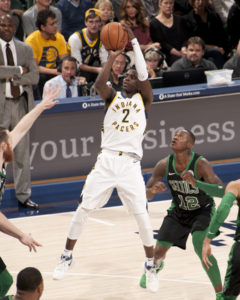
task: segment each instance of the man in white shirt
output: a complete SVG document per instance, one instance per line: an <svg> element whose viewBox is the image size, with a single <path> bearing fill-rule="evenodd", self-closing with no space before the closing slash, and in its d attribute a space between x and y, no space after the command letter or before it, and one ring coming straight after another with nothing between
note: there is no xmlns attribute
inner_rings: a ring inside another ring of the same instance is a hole
<svg viewBox="0 0 240 300"><path fill-rule="evenodd" d="M78 87L81 84L85 84L86 82L85 78L81 77L77 78L76 76L77 70L77 61L74 57L70 56L67 56L62 59L61 63L60 68L61 75L59 75L47 81L44 86L44 90L48 90L49 86L55 87L57 85L61 87L62 88L59 94L58 93L58 98L66 98L77 97L79 96Z"/></svg>

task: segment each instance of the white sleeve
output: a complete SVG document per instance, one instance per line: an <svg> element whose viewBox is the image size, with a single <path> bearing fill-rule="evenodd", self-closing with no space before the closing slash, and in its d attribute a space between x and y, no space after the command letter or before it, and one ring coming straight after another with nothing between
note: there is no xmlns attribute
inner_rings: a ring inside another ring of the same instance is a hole
<svg viewBox="0 0 240 300"><path fill-rule="evenodd" d="M131 40L131 43L133 47L134 55L135 66L137 71L138 77L138 78L140 81L144 81L148 79L148 74L145 60L141 49L137 39L135 38Z"/></svg>
<svg viewBox="0 0 240 300"><path fill-rule="evenodd" d="M79 63L79 65L82 64L82 55L81 57L82 44L81 40L76 32L69 37L68 43L71 49L71 56L73 56Z"/></svg>

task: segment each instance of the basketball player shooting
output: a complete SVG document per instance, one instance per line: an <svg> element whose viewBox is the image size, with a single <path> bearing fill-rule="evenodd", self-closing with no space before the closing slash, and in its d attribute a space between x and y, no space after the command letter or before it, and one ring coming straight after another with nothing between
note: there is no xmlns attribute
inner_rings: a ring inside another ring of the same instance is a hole
<svg viewBox="0 0 240 300"><path fill-rule="evenodd" d="M78 238L82 230L90 212L105 205L108 201L115 187L121 200L127 208L134 216L137 222L146 257L144 268L146 275L146 285L149 290L154 291L158 289L158 282L151 276L155 267L153 260L153 236L152 229L148 213L146 209L147 200L144 181L142 175L140 162L143 154L142 143L146 126L146 114L149 110L153 100L153 95L151 86L148 80L148 74L144 58L138 42L130 28L126 25L123 25L133 46L136 70L132 69L128 70L124 79L122 92L116 92L112 87L106 86L112 65L116 57L123 49L115 51L111 51L107 62L98 76L95 85L97 91L100 97L104 100L106 109L102 132L101 150L94 168L88 176L82 194L82 201L75 213L72 219L64 251L53 275L54 279L63 279L68 269L72 262L72 252Z"/></svg>

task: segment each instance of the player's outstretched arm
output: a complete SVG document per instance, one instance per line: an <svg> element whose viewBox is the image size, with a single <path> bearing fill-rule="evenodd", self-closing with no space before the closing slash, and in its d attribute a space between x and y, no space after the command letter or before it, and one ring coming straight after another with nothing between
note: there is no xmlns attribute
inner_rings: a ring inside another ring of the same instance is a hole
<svg viewBox="0 0 240 300"><path fill-rule="evenodd" d="M9 134L11 141L12 150L16 146L21 139L29 130L35 121L40 115L44 110L49 109L56 105L59 101L55 99L61 90L57 85L53 88L50 86L48 90L44 92L44 97L41 102L32 109L29 113L25 115L15 127Z"/></svg>
<svg viewBox="0 0 240 300"><path fill-rule="evenodd" d="M0 230L4 233L15 238L19 239L20 242L25 245L28 246L30 251L33 249L36 253L36 248L37 246L41 246L41 244L36 241L32 238L30 234L28 235L24 233L19 229L12 223L0 212Z"/></svg>

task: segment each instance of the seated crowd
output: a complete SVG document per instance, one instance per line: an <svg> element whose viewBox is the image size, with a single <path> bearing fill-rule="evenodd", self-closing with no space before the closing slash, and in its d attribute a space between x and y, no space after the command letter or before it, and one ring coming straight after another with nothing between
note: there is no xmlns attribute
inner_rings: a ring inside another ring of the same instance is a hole
<svg viewBox="0 0 240 300"><path fill-rule="evenodd" d="M33 85L34 99L38 100L42 98L44 86L51 84L60 83L64 90L61 94L62 98L89 95L97 76L108 58L108 53L100 39L101 28L106 24L113 21L128 24L138 40L146 61L150 78L161 77L164 71L171 71L201 68L210 70L226 68L234 69L233 76L239 76L238 64L240 51L238 42L240 38L237 30L240 19L240 0L230 0L226 1L214 0L155 0L151 1L133 0L97 0L83 0L79 1L57 0L53 2L49 0L36 0L34 4L26 0L21 0L21 5L15 0L0 1L0 16L7 14L11 15L16 26L15 39L23 41L32 47L34 59L40 75L38 83ZM131 43L128 43L123 52L116 60L108 82L117 89L121 89L122 78L128 67L134 65Z"/></svg>

